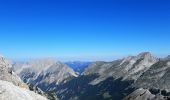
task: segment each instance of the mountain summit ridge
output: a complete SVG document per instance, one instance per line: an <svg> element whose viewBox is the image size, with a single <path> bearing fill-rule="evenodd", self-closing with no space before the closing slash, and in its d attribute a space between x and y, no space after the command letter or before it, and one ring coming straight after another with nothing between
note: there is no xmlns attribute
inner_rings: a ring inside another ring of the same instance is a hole
<svg viewBox="0 0 170 100"><path fill-rule="evenodd" d="M143 52L136 56L129 56L122 59L117 60L110 62L97 62L92 64L87 68L85 69L84 74L84 75L95 74L99 74L100 77L95 80L97 81L93 81L92 84L96 84L100 82L109 77L111 77L116 78L114 79L121 78L131 80L135 80L144 72L150 68L150 66L158 61L159 60L150 53L148 52Z"/></svg>
<svg viewBox="0 0 170 100"><path fill-rule="evenodd" d="M70 68L65 64L61 62L54 59L38 59L34 60L28 61L24 63L15 63L12 68L13 68L14 71L20 76L22 80L28 84L33 85L35 87L40 87L45 91L55 88L54 86L67 81L72 78L77 77L77 74ZM53 84L51 88L50 85L52 84Z"/></svg>
<svg viewBox="0 0 170 100"><path fill-rule="evenodd" d="M170 75L170 61L169 56L161 59L156 57L149 52L142 52L135 56L129 56L109 62L101 61L92 62L78 77L75 72L69 70L68 66L60 62L55 62L50 65L50 63L46 64L40 63L35 64L26 63L23 67L26 65L26 68L30 68L35 67L39 65L38 69L42 67L43 70L38 73L33 81L28 80L27 83L33 84L33 86L37 87L47 92L53 91L55 96L62 100L66 100L75 98L77 100L84 100L88 99L97 100L107 100L112 99L121 100L131 93L132 100L138 100L132 98L135 96L140 97L140 93L144 93L144 96L140 98L147 97L146 100L151 96L155 97L159 94L153 94L152 89L155 91L155 89L166 90L165 94L167 95L170 91L169 79ZM23 75L23 79L29 77L34 79L34 70L27 69L20 75ZM164 98L164 95L159 96ZM136 95L135 89L138 93ZM24 72L29 72L27 74ZM147 92L145 95L145 90ZM73 72L72 74L69 72ZM57 77L56 79L56 75L58 75ZM65 79L62 81L60 80ZM21 72L23 71L18 71Z"/></svg>

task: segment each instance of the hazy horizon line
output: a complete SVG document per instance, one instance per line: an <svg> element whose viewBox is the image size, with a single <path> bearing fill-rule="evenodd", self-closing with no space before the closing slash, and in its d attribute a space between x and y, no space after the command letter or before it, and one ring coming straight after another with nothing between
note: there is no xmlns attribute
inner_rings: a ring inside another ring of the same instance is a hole
<svg viewBox="0 0 170 100"><path fill-rule="evenodd" d="M65 62L82 61L86 62L99 61L112 61L118 59L119 59L130 56L135 56L139 54L139 53L137 54L129 54L115 55L111 55L107 56L109 55L103 56L65 56L61 57L61 56L59 57L55 56L51 57L53 56L49 56L33 57L15 57L17 58L13 57L5 57L13 61L25 61L37 59L49 59L47 58L51 59L55 59L59 61ZM152 55L159 58L163 58L169 55L170 54L154 54Z"/></svg>

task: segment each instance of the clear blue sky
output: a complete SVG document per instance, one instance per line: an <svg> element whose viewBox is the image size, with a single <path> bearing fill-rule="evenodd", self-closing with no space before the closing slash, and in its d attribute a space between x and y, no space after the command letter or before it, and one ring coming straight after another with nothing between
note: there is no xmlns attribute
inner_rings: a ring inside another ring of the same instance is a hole
<svg viewBox="0 0 170 100"><path fill-rule="evenodd" d="M0 0L0 53L10 58L42 57L94 57L98 56L102 57L111 56L119 56L123 55L134 54L144 51L148 51L152 52L157 55L166 54L170 54L170 0Z"/></svg>

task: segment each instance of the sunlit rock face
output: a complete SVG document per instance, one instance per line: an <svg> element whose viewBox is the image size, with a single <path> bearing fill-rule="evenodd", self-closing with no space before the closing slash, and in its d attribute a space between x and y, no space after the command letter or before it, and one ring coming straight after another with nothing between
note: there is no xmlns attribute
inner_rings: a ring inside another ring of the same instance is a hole
<svg viewBox="0 0 170 100"><path fill-rule="evenodd" d="M12 65L8 62L10 61L6 60L3 56L0 56L0 100L47 100L46 98L39 95L35 93L30 91L27 85L12 71Z"/></svg>
<svg viewBox="0 0 170 100"><path fill-rule="evenodd" d="M92 64L86 69L85 70L83 74L86 75L95 74L99 74L97 75L101 76L90 83L94 85L97 84L102 81L108 78L109 77L113 77L114 79L123 78L123 80L137 80L142 74L143 73L149 69L152 65L158 61L158 59L148 52L143 52L145 53L140 53L139 55L135 56L131 56L118 60L111 62L96 62Z"/></svg>
<svg viewBox="0 0 170 100"><path fill-rule="evenodd" d="M47 100L46 98L37 94L33 92L28 90L28 89L17 87L19 86L16 86L13 84L9 82L0 80L0 100Z"/></svg>
<svg viewBox="0 0 170 100"><path fill-rule="evenodd" d="M55 88L55 84L57 85L61 83L64 83L71 79L78 76L77 75L71 68L70 68L65 64L55 60L56 59L48 58L46 59L37 59L33 60L23 63L15 63L12 68L13 68L14 71L20 76L22 80L28 84L32 84L31 85L40 87L43 90L48 91ZM51 85L52 83L53 85L53 86Z"/></svg>
<svg viewBox="0 0 170 100"><path fill-rule="evenodd" d="M166 90L170 92L170 83L169 85L170 81L170 59L169 57L165 57L167 58L162 59L161 58L158 62L151 66L151 68L144 73L143 74L140 78L136 81L135 86L146 88L158 88L162 90Z"/></svg>
<svg viewBox="0 0 170 100"><path fill-rule="evenodd" d="M0 80L2 80L6 81L11 82L16 85L19 86L24 84L18 76L12 71L11 66L11 65L8 60L7 60L2 56L0 56Z"/></svg>
<svg viewBox="0 0 170 100"><path fill-rule="evenodd" d="M155 63L146 71L138 78L134 84L132 84L132 87L141 88L146 88L144 89L139 89L135 91L131 94L128 96L127 96L125 100L169 100L170 98L170 66L170 56L163 58L158 61Z"/></svg>

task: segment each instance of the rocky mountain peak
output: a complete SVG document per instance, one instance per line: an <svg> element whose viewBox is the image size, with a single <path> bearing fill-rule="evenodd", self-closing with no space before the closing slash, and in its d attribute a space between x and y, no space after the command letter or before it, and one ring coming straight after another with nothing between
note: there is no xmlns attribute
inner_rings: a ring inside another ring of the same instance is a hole
<svg viewBox="0 0 170 100"><path fill-rule="evenodd" d="M149 52L143 52L136 56L138 58L136 59L143 60L143 62L150 63L154 63L158 61L158 58L157 58Z"/></svg>
<svg viewBox="0 0 170 100"><path fill-rule="evenodd" d="M0 80L2 80L6 81L11 82L16 85L21 86L24 84L18 76L12 71L11 67L12 65L8 62L10 61L6 60L3 56L0 56Z"/></svg>
<svg viewBox="0 0 170 100"><path fill-rule="evenodd" d="M9 62L2 56L0 54L0 66L3 67L11 67Z"/></svg>
<svg viewBox="0 0 170 100"><path fill-rule="evenodd" d="M74 71L74 70L70 68L65 64L61 62L56 60L57 59L50 59L46 58L44 59L36 59L29 61L28 61L24 63L17 62L13 65L13 69L17 74L17 75L21 77L21 78L25 83L30 84L37 87L41 88L44 91L55 88L55 85L57 85L61 83L63 83L75 77L77 77L77 75ZM52 84L54 85L51 85Z"/></svg>
<svg viewBox="0 0 170 100"><path fill-rule="evenodd" d="M153 56L150 52L143 52L141 53L136 56L130 56L123 58L122 62L130 62L143 61L141 60L153 62L157 61L157 58Z"/></svg>
<svg viewBox="0 0 170 100"><path fill-rule="evenodd" d="M152 58L154 56L149 52L143 52L139 54L138 53L137 57L144 58Z"/></svg>

